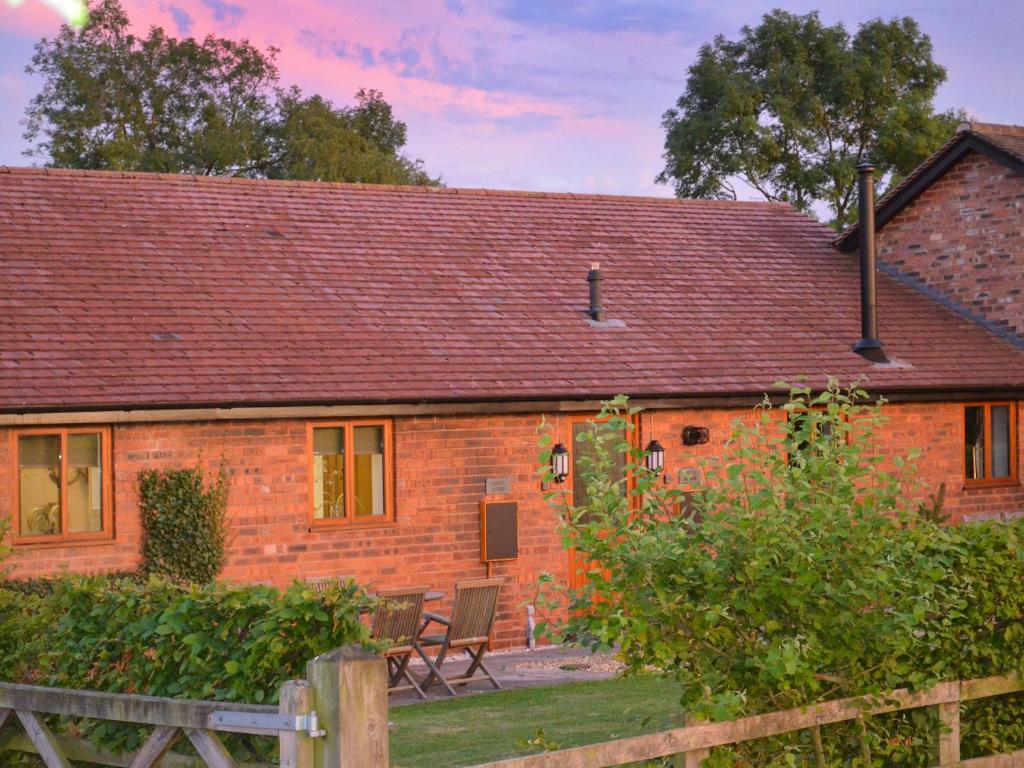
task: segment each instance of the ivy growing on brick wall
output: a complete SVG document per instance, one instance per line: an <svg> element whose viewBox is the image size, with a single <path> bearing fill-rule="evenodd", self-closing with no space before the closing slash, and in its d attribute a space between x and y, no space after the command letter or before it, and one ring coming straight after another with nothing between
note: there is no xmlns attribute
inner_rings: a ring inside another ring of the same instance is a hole
<svg viewBox="0 0 1024 768"><path fill-rule="evenodd" d="M3 561L10 555L10 547L8 543L8 536L10 532L10 522L6 519L0 519L0 577L3 573Z"/></svg>
<svg viewBox="0 0 1024 768"><path fill-rule="evenodd" d="M226 469L222 464L210 488L205 487L203 470L199 467L179 470L143 470L139 475L140 507L144 535L142 551L142 570L147 575L155 575L181 583L204 583L212 581L222 569L225 559L225 518L229 481Z"/></svg>

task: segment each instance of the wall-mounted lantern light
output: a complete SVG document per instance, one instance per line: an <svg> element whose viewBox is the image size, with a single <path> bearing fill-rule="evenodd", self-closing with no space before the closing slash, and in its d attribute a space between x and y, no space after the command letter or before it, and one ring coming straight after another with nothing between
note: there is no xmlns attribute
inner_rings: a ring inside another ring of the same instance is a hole
<svg viewBox="0 0 1024 768"><path fill-rule="evenodd" d="M665 451L662 445L656 439L652 439L649 443L646 449L646 466L648 470L657 475L661 475L664 469L665 455Z"/></svg>
<svg viewBox="0 0 1024 768"><path fill-rule="evenodd" d="M563 443L558 443L552 448L551 455L551 469L554 481L558 483L564 482L569 473L569 454Z"/></svg>
<svg viewBox="0 0 1024 768"><path fill-rule="evenodd" d="M689 446L705 444L709 442L709 428L700 426L685 426L682 435L684 445Z"/></svg>

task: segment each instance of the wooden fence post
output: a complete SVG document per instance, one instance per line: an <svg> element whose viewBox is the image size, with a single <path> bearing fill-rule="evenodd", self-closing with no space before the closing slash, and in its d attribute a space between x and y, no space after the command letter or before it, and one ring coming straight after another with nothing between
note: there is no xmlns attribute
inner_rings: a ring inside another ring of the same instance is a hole
<svg viewBox="0 0 1024 768"><path fill-rule="evenodd" d="M940 731L938 744L939 754L939 766L947 766L959 763L961 759L960 752L960 724L959 701L938 704L938 710L940 726Z"/></svg>
<svg viewBox="0 0 1024 768"><path fill-rule="evenodd" d="M313 742L306 733L282 731L279 736L280 748L280 768L313 768ZM279 710L282 715L307 715L313 710L311 688L307 681L294 680L285 682L280 689L279 699L280 703Z"/></svg>
<svg viewBox="0 0 1024 768"><path fill-rule="evenodd" d="M702 762L710 757L710 749L702 749L678 754L673 758L674 768L700 768ZM700 721L693 717L687 716L684 721L686 726L692 726L698 724Z"/></svg>
<svg viewBox="0 0 1024 768"><path fill-rule="evenodd" d="M700 768L703 761L710 757L710 750L706 749L677 754L674 759L674 768Z"/></svg>
<svg viewBox="0 0 1024 768"><path fill-rule="evenodd" d="M325 736L313 740L313 768L389 768L387 672L385 658L356 646L345 646L317 657L307 664L307 679L311 687L311 706L318 714L321 729L327 731Z"/></svg>

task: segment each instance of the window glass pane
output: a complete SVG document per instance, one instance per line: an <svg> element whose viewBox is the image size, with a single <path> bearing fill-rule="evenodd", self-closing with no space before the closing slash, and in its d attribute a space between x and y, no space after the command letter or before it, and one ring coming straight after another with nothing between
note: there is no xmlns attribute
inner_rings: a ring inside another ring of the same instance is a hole
<svg viewBox="0 0 1024 768"><path fill-rule="evenodd" d="M965 407L965 442L966 452L965 459L966 479L983 479L985 475L984 417L984 406Z"/></svg>
<svg viewBox="0 0 1024 768"><path fill-rule="evenodd" d="M382 426L356 426L353 433L354 449L354 485L355 517L385 516L384 491L385 487L384 472L384 430Z"/></svg>
<svg viewBox="0 0 1024 768"><path fill-rule="evenodd" d="M1006 478L1011 475L1010 456L1010 429L1009 406L1005 405L991 406L991 433L992 469L994 478Z"/></svg>
<svg viewBox="0 0 1024 768"><path fill-rule="evenodd" d="M102 531L102 495L101 434L69 434L68 439L68 474L67 481L68 533L77 533Z"/></svg>
<svg viewBox="0 0 1024 768"><path fill-rule="evenodd" d="M313 430L313 497L315 519L345 519L345 475L344 428L321 428Z"/></svg>
<svg viewBox="0 0 1024 768"><path fill-rule="evenodd" d="M56 535L61 533L60 487L61 445L60 435L23 435L18 437L19 463L19 526L21 535Z"/></svg>
<svg viewBox="0 0 1024 768"><path fill-rule="evenodd" d="M593 458L594 454L594 444L589 440L580 440L581 436L595 430L596 426L588 422L579 422L572 425L572 442L573 504L578 507L587 504L586 482L583 473L584 467L581 461L584 457ZM626 455L618 454L613 457L611 472L611 479L618 481L624 479L626 475ZM625 494L625 483L619 486L622 493ZM583 516L582 521L588 521L588 516Z"/></svg>

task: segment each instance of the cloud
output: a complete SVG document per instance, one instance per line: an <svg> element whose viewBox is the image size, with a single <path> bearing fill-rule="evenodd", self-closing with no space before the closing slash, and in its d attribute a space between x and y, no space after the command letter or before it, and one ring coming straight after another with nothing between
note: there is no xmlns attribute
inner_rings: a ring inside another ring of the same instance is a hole
<svg viewBox="0 0 1024 768"><path fill-rule="evenodd" d="M501 58L494 48L479 44L459 49L451 48L443 42L439 31L426 25L401 29L397 38L375 48L350 39L308 29L300 30L298 43L321 58L331 57L359 64L368 70L380 65L399 78L428 81L459 88L468 87L490 92L505 92L562 95L567 87L564 82L566 75L576 74L561 68L522 61L510 62ZM597 77L599 73L589 71L590 76Z"/></svg>
<svg viewBox="0 0 1024 768"><path fill-rule="evenodd" d="M377 62L375 52L369 47L357 43L354 47L360 62L364 67L369 68L375 67Z"/></svg>
<svg viewBox="0 0 1024 768"><path fill-rule="evenodd" d="M160 6L170 14L172 18L178 33L183 36L189 36L193 26L193 17L184 9L175 5Z"/></svg>
<svg viewBox="0 0 1024 768"><path fill-rule="evenodd" d="M226 0L202 0L203 5L213 11L215 21L225 22L228 27L234 26L246 13L246 8L242 6L231 3Z"/></svg>
<svg viewBox="0 0 1024 768"><path fill-rule="evenodd" d="M450 12L456 15L460 16L464 15L466 11L465 4L460 0L444 0L444 7Z"/></svg>
<svg viewBox="0 0 1024 768"><path fill-rule="evenodd" d="M424 62L425 49L430 43L424 39L432 34L426 26L416 29L403 29L399 39L393 47L383 49L379 51L379 56L382 61L388 64L402 77L414 77L426 79L436 79L433 72L435 68Z"/></svg>

